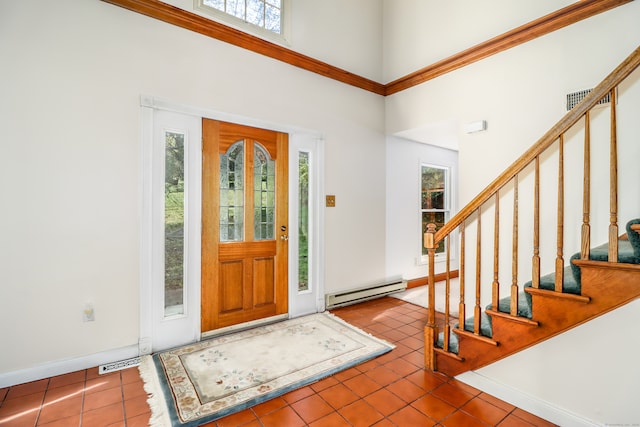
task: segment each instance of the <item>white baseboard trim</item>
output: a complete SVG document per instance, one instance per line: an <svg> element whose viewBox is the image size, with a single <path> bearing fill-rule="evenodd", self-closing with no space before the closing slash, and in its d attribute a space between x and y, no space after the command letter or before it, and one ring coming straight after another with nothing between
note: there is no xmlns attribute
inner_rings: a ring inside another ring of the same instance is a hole
<svg viewBox="0 0 640 427"><path fill-rule="evenodd" d="M0 373L0 388L7 387L80 370L96 367L102 364L118 361L138 356L138 344L75 358L48 362L44 364L12 372Z"/></svg>
<svg viewBox="0 0 640 427"><path fill-rule="evenodd" d="M601 424L584 418L576 414L514 388L499 382L473 371L469 371L454 377L462 382L494 396L517 407L546 420L565 427L596 427L601 425Z"/></svg>

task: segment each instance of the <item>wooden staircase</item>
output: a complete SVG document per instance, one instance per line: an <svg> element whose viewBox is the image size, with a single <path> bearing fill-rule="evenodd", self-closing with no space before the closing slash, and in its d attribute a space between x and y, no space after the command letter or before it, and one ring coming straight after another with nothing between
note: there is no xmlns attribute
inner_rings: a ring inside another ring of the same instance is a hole
<svg viewBox="0 0 640 427"><path fill-rule="evenodd" d="M619 257L619 248L629 244L620 240L618 221L618 154L616 100L618 86L640 66L640 46L608 76L579 104L571 110L535 144L437 232L435 224L429 224L424 240L429 256L429 315L425 331L425 365L429 369L455 375L482 367L550 338L632 301L640 296L640 246L631 258ZM597 102L610 95L609 186L608 201L597 200L598 204L609 208L608 243L598 248L591 248L591 149L591 114ZM547 276L541 276L540 223L540 159L551 150L557 150L558 166L556 204L557 218L555 230L545 228L546 236L553 234L557 241L555 258L543 265L555 265L555 270ZM582 224L565 224L564 207L565 182L564 157L565 135L575 135L577 125L584 134L584 161L582 197ZM436 325L435 250L443 241L446 249L445 319L452 319L443 326ZM519 177L533 176L532 223L525 223L519 212ZM508 207L512 247L500 249L501 212L506 211L499 203L507 191L512 195L513 205ZM581 230L581 243L578 254L565 261L564 233L567 225ZM459 249L460 295L450 295L449 271L452 244ZM489 283L481 272L483 248L486 253L488 247L493 259L493 280ZM530 257L531 281L521 287L518 272L523 257ZM483 211L494 209L491 239L483 239ZM504 256L511 257L511 282L504 287L499 281L505 274L499 271ZM519 246L519 232L533 230L533 246L527 254ZM627 234L640 233L640 220L627 224ZM453 318L449 307L458 307L458 314ZM466 262L469 253L475 253L475 260ZM508 296L501 299L500 292L506 288ZM580 268L573 275L570 263ZM482 301L490 298L491 303L482 307ZM471 276L473 283L469 285L465 276ZM470 227L475 233L466 233Z"/></svg>
<svg viewBox="0 0 640 427"><path fill-rule="evenodd" d="M437 370L452 375L457 375L463 372L476 369L508 356L590 320L640 297L640 265L613 263L593 261L577 261L583 271L582 295L575 295L531 288L526 289L532 296L533 318L513 317L504 313L488 310L487 314L491 316L493 333L491 338L454 328L459 340L459 350L457 355L435 347Z"/></svg>

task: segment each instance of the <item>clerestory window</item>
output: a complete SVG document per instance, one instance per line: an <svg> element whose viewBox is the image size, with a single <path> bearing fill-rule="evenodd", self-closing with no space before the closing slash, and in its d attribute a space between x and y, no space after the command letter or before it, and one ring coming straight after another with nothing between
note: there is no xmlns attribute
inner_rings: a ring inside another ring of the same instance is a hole
<svg viewBox="0 0 640 427"><path fill-rule="evenodd" d="M234 25L247 28L249 31L254 30L264 35L274 35L284 37L284 28L283 21L285 4L289 0L194 0L195 8L209 14L211 14Z"/></svg>

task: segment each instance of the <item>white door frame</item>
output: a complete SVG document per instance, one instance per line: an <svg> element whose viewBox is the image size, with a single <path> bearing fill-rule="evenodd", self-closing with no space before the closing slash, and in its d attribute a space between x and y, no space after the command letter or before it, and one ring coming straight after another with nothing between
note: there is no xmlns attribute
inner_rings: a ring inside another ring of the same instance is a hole
<svg viewBox="0 0 640 427"><path fill-rule="evenodd" d="M290 157L297 157L301 145L314 152L313 197L313 208L316 212L313 230L316 238L309 254L314 267L313 279L315 283L312 296L316 312L324 310L323 204L324 160L324 147L321 135L317 132L216 111L186 106L149 96L141 96L141 150L142 166L141 183L140 306L139 354L145 354L171 347L198 341L201 337L200 318L201 286L200 282L201 264L200 250L201 220L201 168L202 160L201 121L202 117L250 126L270 129L290 134ZM157 283L163 283L164 268L163 259L164 220L163 213L164 166L163 153L159 153L154 138L158 125L155 121L163 117L157 112L167 112L182 116L193 125L194 120L198 122L200 137L193 129L189 143L191 148L185 156L190 164L184 168L190 179L185 209L186 236L185 243L188 247L186 257L185 314L165 317L163 288ZM289 277L295 277L296 292L289 291L289 316L309 314L309 295L297 293L297 263L291 262L297 259L297 244L294 258L290 243ZM294 228L290 219L290 242L297 243L297 221ZM297 189L295 198L290 195L289 208L297 216ZM297 163L295 169L290 169L290 173L298 170ZM305 299L305 303L299 302L299 298Z"/></svg>
<svg viewBox="0 0 640 427"><path fill-rule="evenodd" d="M322 202L324 195L324 188L322 174L324 167L324 141L315 135L299 134L293 134L289 140L289 258L289 318L325 311L324 292L324 244L323 240L324 220L324 207ZM298 248L299 238L298 234L299 200L299 152L305 152L309 154L310 161L309 174L309 235L309 291L298 291L298 264L294 261L298 259Z"/></svg>

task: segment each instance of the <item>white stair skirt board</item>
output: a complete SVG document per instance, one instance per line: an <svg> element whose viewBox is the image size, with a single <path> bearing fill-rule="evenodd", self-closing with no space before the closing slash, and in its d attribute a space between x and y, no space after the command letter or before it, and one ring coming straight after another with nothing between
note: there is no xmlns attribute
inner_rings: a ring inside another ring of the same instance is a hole
<svg viewBox="0 0 640 427"><path fill-rule="evenodd" d="M596 427L601 425L576 414L558 407L549 402L540 399L501 383L495 381L474 371L469 371L454 377L458 380L482 391L492 395L519 408L544 419L564 427Z"/></svg>
<svg viewBox="0 0 640 427"><path fill-rule="evenodd" d="M0 388L7 387L28 382L51 377L85 369L96 367L100 365L137 357L138 355L138 344L80 357L48 362L33 367L5 373L0 373Z"/></svg>

